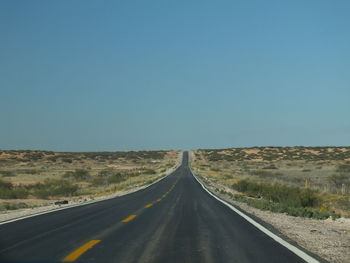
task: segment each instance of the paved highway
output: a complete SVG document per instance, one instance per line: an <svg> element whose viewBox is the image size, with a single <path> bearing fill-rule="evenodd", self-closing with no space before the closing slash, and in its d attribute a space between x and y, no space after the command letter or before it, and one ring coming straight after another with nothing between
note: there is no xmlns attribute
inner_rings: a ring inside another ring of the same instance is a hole
<svg viewBox="0 0 350 263"><path fill-rule="evenodd" d="M124 196L88 205L67 209L6 224L0 226L0 262L6 262L163 262L277 262L304 262L303 260L259 230L240 216L208 194L194 178L188 166L188 154L184 153L182 166L173 173L159 182L143 190Z"/></svg>

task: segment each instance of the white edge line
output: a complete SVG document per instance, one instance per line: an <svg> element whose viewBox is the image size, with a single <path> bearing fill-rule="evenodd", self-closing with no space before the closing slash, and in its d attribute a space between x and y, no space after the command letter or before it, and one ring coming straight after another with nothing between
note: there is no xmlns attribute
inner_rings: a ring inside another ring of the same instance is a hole
<svg viewBox="0 0 350 263"><path fill-rule="evenodd" d="M219 201L227 206L232 210L245 219L250 223L263 232L280 244L285 247L304 260L309 263L318 263L320 262L303 251L287 242L254 220L227 202L221 199L208 190L193 173L191 168L190 166L190 170L192 174L197 181L202 187L205 191Z"/></svg>
<svg viewBox="0 0 350 263"><path fill-rule="evenodd" d="M145 189L153 185L166 178L177 170L182 164L182 160L181 158L180 162L170 169L169 168L168 174L152 183L146 186L136 190L121 195L109 197L109 198L98 200L94 200L82 203L72 205L64 207L51 209L51 210L41 212L32 214L25 216L19 217L12 219L10 219L6 221L0 222L0 225L2 225L13 222L37 216L54 212L62 210L91 204L119 197L128 195ZM182 159L183 157L183 151L181 157Z"/></svg>

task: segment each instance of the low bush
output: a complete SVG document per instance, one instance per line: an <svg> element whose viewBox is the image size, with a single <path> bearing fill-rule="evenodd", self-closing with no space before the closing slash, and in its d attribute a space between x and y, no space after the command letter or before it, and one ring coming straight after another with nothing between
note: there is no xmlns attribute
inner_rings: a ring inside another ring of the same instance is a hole
<svg viewBox="0 0 350 263"><path fill-rule="evenodd" d="M36 161L41 160L44 156L44 154L40 152L29 152L25 154L24 153L24 158L28 159L32 161Z"/></svg>
<svg viewBox="0 0 350 263"><path fill-rule="evenodd" d="M270 201L275 202L282 203L286 203L290 206L312 207L318 204L319 199L315 192L309 189L305 189L293 186L289 186L280 184L275 184L259 183L247 180L241 180L232 186L232 188L240 192L246 193L247 195L258 198L263 198Z"/></svg>
<svg viewBox="0 0 350 263"><path fill-rule="evenodd" d="M277 203L262 199L261 200L253 199L249 199L245 202L249 204L249 205L262 210L266 210L274 212L283 213L293 216L312 218L319 219L325 219L331 217L334 219L340 217L340 215L332 212L326 211L322 211L318 209L313 208L301 207L289 206L288 204L284 203Z"/></svg>
<svg viewBox="0 0 350 263"><path fill-rule="evenodd" d="M149 175L156 174L156 171L152 169L148 169L144 171L144 173Z"/></svg>
<svg viewBox="0 0 350 263"><path fill-rule="evenodd" d="M17 172L25 174L30 174L32 175L41 173L40 172L40 170L34 169L20 169L22 170L17 170Z"/></svg>
<svg viewBox="0 0 350 263"><path fill-rule="evenodd" d="M35 184L37 185L32 186L33 194L35 196L39 198L46 199L50 197L60 196L71 196L75 195L78 189L78 185L74 185L70 182L66 180L54 179L50 179L52 180L47 180L43 183Z"/></svg>
<svg viewBox="0 0 350 263"><path fill-rule="evenodd" d="M330 184L338 188L342 187L343 184L347 185L349 184L350 186L350 176L342 173L343 174L334 174L330 176L327 178Z"/></svg>
<svg viewBox="0 0 350 263"><path fill-rule="evenodd" d="M251 173L252 175L257 176L261 178L277 178L282 176L284 174L277 172L271 172L263 170L253 170Z"/></svg>
<svg viewBox="0 0 350 263"><path fill-rule="evenodd" d="M98 173L99 178L100 177L105 177L113 175L115 173L114 169L110 168L107 168L102 170Z"/></svg>
<svg viewBox="0 0 350 263"><path fill-rule="evenodd" d="M22 199L27 197L28 196L28 192L25 188L20 186L16 187L13 186L12 183L6 182L0 179L0 199Z"/></svg>
<svg viewBox="0 0 350 263"><path fill-rule="evenodd" d="M5 202L5 203L0 204L0 211L7 210L12 210L24 208L28 208L28 205L27 204L22 202L18 203L9 203Z"/></svg>
<svg viewBox="0 0 350 263"><path fill-rule="evenodd" d="M341 164L343 165L339 165L337 168L337 172L343 173L347 173L350 174L350 164Z"/></svg>
<svg viewBox="0 0 350 263"><path fill-rule="evenodd" d="M63 176L65 178L71 178L77 181L82 181L86 180L90 178L90 175L88 171L83 169L77 169L74 171L70 171L66 172Z"/></svg>
<svg viewBox="0 0 350 263"><path fill-rule="evenodd" d="M74 161L72 159L68 158L62 158L62 162L68 163L72 163Z"/></svg>
<svg viewBox="0 0 350 263"><path fill-rule="evenodd" d="M319 197L313 190L279 184L270 184L253 182L248 180L241 180L232 186L232 188L249 196L255 198L248 198L236 195L236 199L243 201L256 208L275 212L286 213L293 216L309 217L310 218L322 219L330 217L335 218L339 217L339 215L329 211L322 211L317 208L323 201Z"/></svg>
<svg viewBox="0 0 350 263"><path fill-rule="evenodd" d="M127 176L127 175L121 173L117 173L111 169L105 169L101 171L96 178L95 176L90 182L92 186L103 186L111 184L116 184L126 180L130 175Z"/></svg>
<svg viewBox="0 0 350 263"><path fill-rule="evenodd" d="M108 183L111 184L119 183L127 179L128 178L124 175L120 173L117 173L113 175L108 177L107 180Z"/></svg>
<svg viewBox="0 0 350 263"><path fill-rule="evenodd" d="M3 177L12 177L16 176L15 172L13 171L5 170L1 170L0 173Z"/></svg>
<svg viewBox="0 0 350 263"><path fill-rule="evenodd" d="M261 169L279 169L273 164L266 166Z"/></svg>

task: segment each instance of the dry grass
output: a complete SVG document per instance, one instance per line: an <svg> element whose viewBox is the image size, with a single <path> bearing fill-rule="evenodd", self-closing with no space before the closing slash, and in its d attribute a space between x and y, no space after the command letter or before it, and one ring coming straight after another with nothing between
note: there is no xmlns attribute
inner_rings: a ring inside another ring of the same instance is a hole
<svg viewBox="0 0 350 263"><path fill-rule="evenodd" d="M126 190L138 187L152 182L163 176L166 170L175 165L179 155L179 151L150 151L116 152L64 153L41 151L0 151L0 199L0 209L15 209L17 204L18 208L26 206L35 206L61 199L68 199L98 196ZM26 192L26 197L21 196L14 199L12 193L18 191L19 193ZM7 183L12 184L9 188ZM63 187L62 185L71 187Z"/></svg>
<svg viewBox="0 0 350 263"><path fill-rule="evenodd" d="M350 147L259 147L255 148L240 148L212 150L200 150L194 151L194 158L193 167L197 173L202 175L208 180L219 184L226 187L230 187L234 184L243 179L248 179L260 183L275 183L311 189L322 195L325 201L324 205L329 209L345 216L350 216Z"/></svg>

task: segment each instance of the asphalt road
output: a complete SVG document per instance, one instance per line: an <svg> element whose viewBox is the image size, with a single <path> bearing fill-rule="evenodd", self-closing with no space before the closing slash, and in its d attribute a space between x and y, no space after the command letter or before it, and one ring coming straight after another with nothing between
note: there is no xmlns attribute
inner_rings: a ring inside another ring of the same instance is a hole
<svg viewBox="0 0 350 263"><path fill-rule="evenodd" d="M216 200L205 191L192 175L188 166L188 154L184 153L182 166L166 178L155 184L143 190L124 196L88 205L63 210L10 223L0 226L0 262L136 262L270 262L305 262L297 256L249 223L226 206Z"/></svg>

